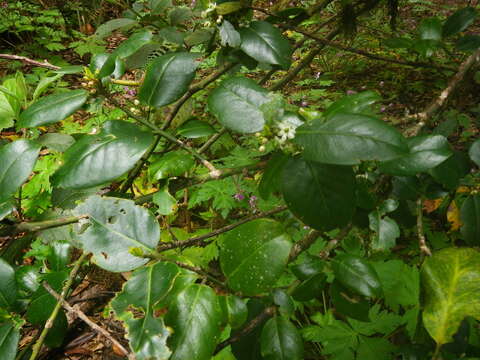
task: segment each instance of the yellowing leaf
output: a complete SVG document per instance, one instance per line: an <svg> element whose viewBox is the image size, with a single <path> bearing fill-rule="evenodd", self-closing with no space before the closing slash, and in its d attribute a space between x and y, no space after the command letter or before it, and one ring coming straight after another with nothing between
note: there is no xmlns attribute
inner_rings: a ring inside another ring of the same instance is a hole
<svg viewBox="0 0 480 360"><path fill-rule="evenodd" d="M455 201L452 201L450 205L449 206L447 213L447 221L451 223L450 229L451 231L455 231L459 230L462 224L461 220L460 219L460 212L457 206Z"/></svg>
<svg viewBox="0 0 480 360"><path fill-rule="evenodd" d="M440 206L443 200L443 198L440 198L436 199L425 199L423 202L423 208L427 213L431 213L438 209Z"/></svg>
<svg viewBox="0 0 480 360"><path fill-rule="evenodd" d="M480 253L472 248L449 248L436 252L433 256L426 259L421 272L425 297L423 315L423 323L428 332L439 345L452 341L452 337L457 331L463 319L468 316L480 320L480 303L477 298L480 291Z"/></svg>

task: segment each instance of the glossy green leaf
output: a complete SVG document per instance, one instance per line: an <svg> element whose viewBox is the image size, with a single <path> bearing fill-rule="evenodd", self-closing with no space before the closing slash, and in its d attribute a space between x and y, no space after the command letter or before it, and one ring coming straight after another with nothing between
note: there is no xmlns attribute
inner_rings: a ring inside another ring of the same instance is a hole
<svg viewBox="0 0 480 360"><path fill-rule="evenodd" d="M99 70L97 77L101 79L112 74L115 70L117 63L117 59L122 60L132 55L145 45L151 42L153 35L151 31L144 30L134 34L129 38L123 42L110 54L106 60L104 60L102 66Z"/></svg>
<svg viewBox="0 0 480 360"><path fill-rule="evenodd" d="M377 274L372 266L364 259L357 256L347 254L343 254L335 257L332 262L332 267L335 274L335 278L346 288L360 295L367 297L379 297L382 293L381 285Z"/></svg>
<svg viewBox="0 0 480 360"><path fill-rule="evenodd" d="M385 162L380 165L380 170L385 173L400 176L408 176L427 171L437 166L449 158L453 154L446 138L440 135L427 135L423 136L418 136L406 139L409 149L409 153L401 158Z"/></svg>
<svg viewBox="0 0 480 360"><path fill-rule="evenodd" d="M66 151L64 157L65 164L54 174L54 183L59 187L81 189L103 184L115 179L129 171L147 150L153 141L153 135L149 132L144 132L136 125L123 121L107 121L98 135L85 135Z"/></svg>
<svg viewBox="0 0 480 360"><path fill-rule="evenodd" d="M7 200L5 201L0 203L0 221L2 220L11 213L12 213L15 208L15 207L12 201L11 200Z"/></svg>
<svg viewBox="0 0 480 360"><path fill-rule="evenodd" d="M469 248L447 248L434 253L432 257L428 257L423 264L421 271L422 284L424 289L423 323L428 332L439 346L452 341L452 337L457 331L463 319L468 315L480 321L480 304L477 299L480 289L480 253L476 250Z"/></svg>
<svg viewBox="0 0 480 360"><path fill-rule="evenodd" d="M221 44L223 46L227 46L227 45L234 48L240 46L241 42L241 37L239 32L235 30L234 26L228 21L224 20L222 24L219 28L219 32Z"/></svg>
<svg viewBox="0 0 480 360"><path fill-rule="evenodd" d="M172 327L175 331L169 343L173 351L170 360L210 360L217 344L221 333L220 328L222 317L222 313L217 296L211 288L203 285L194 284L181 291L171 304L165 319L167 324Z"/></svg>
<svg viewBox="0 0 480 360"><path fill-rule="evenodd" d="M170 178L183 175L192 168L196 164L191 154L181 151L173 151L167 153L151 164L148 171L151 179L157 180Z"/></svg>
<svg viewBox="0 0 480 360"><path fill-rule="evenodd" d="M424 40L420 39L420 40L415 41L412 46L412 49L417 52L420 56L427 58L433 56L436 51L440 48L441 42L434 40Z"/></svg>
<svg viewBox="0 0 480 360"><path fill-rule="evenodd" d="M4 259L0 258L0 307L8 309L13 305L17 297L17 289L15 277L15 272L11 265L7 263Z"/></svg>
<svg viewBox="0 0 480 360"><path fill-rule="evenodd" d="M284 168L282 178L282 191L286 204L293 213L306 224L316 229L326 231L347 225L351 219L355 209L355 178L351 167L323 164L306 161L300 158L291 158Z"/></svg>
<svg viewBox="0 0 480 360"><path fill-rule="evenodd" d="M446 37L451 36L463 31L472 24L475 19L477 14L475 9L472 7L467 7L457 11L447 19L443 26L443 36Z"/></svg>
<svg viewBox="0 0 480 360"><path fill-rule="evenodd" d="M385 39L384 44L388 47L396 49L403 48L407 49L412 47L414 41L410 39L406 38L395 38Z"/></svg>
<svg viewBox="0 0 480 360"><path fill-rule="evenodd" d="M433 40L440 41L442 38L442 23L439 18L433 17L435 18L430 18L423 20L418 29L419 35L421 40Z"/></svg>
<svg viewBox="0 0 480 360"><path fill-rule="evenodd" d="M346 96L335 102L327 108L323 114L324 117L328 119L331 118L338 113L342 113L363 114L368 115L371 111L371 106L376 102L380 101L381 99L380 95L373 91L365 91L359 93Z"/></svg>
<svg viewBox="0 0 480 360"><path fill-rule="evenodd" d="M157 58L150 64L146 72L145 78L142 85L139 90L139 100L145 104L155 107L161 107L173 103L186 93L190 84L193 80L195 76L195 72L198 64L197 59L199 54L187 53L172 53Z"/></svg>
<svg viewBox="0 0 480 360"><path fill-rule="evenodd" d="M208 136L214 134L216 131L211 125L206 122L198 120L193 119L186 122L180 126L177 130L177 134L187 138L198 138Z"/></svg>
<svg viewBox="0 0 480 360"><path fill-rule="evenodd" d="M269 360L299 360L303 359L303 340L297 328L287 319L281 316L277 316L267 321L267 322L264 326L261 335L261 352L264 359Z"/></svg>
<svg viewBox="0 0 480 360"><path fill-rule="evenodd" d="M51 149L57 151L62 152L66 151L69 147L75 143L75 139L71 135L60 133L47 133L40 136L37 140L38 143Z"/></svg>
<svg viewBox="0 0 480 360"><path fill-rule="evenodd" d="M15 110L14 110L7 97L3 92L0 92L0 130L4 130L3 129L12 127L14 123L13 120L16 116Z"/></svg>
<svg viewBox="0 0 480 360"><path fill-rule="evenodd" d="M458 40L456 44L456 48L461 51L474 51L480 48L480 36L478 35L466 35Z"/></svg>
<svg viewBox="0 0 480 360"><path fill-rule="evenodd" d="M14 360L16 356L18 343L20 339L20 331L11 320L0 324L0 353L2 356L2 360Z"/></svg>
<svg viewBox="0 0 480 360"><path fill-rule="evenodd" d="M95 36L102 38L110 34L114 31L121 28L133 26L135 24L137 24L137 21L132 19L126 18L119 18L117 19L113 19L106 22L101 25L97 28L95 32Z"/></svg>
<svg viewBox="0 0 480 360"><path fill-rule="evenodd" d="M284 232L280 224L272 220L263 219L259 219L240 226L229 232L225 236L220 251L219 257L222 270L226 276L228 281L228 285L235 291L239 291L247 295L254 295L262 293L275 286L275 282L284 270L286 266L291 246L288 236Z"/></svg>
<svg viewBox="0 0 480 360"><path fill-rule="evenodd" d="M275 65L278 65L285 70L289 68L291 63L292 48L288 40L284 38L280 30L269 23L264 21L256 21L251 23L249 27L240 29L241 39L241 45L240 47L245 53L259 62Z"/></svg>
<svg viewBox="0 0 480 360"><path fill-rule="evenodd" d="M461 233L465 241L469 244L477 246L480 242L480 194L474 194L467 197L462 205L460 212L460 217L462 225L461 228Z"/></svg>
<svg viewBox="0 0 480 360"><path fill-rule="evenodd" d="M302 259L302 261L297 264L290 266L290 268L296 277L301 280L305 280L312 276L324 272L325 262L318 257L309 254L305 254Z"/></svg>
<svg viewBox="0 0 480 360"><path fill-rule="evenodd" d="M291 296L285 291L279 288L275 289L274 289L272 298L275 305L277 305L279 313L287 317L288 317L292 316L295 310L295 307L294 302Z"/></svg>
<svg viewBox="0 0 480 360"><path fill-rule="evenodd" d="M326 122L317 121L310 125L305 125L297 128L295 141L304 148L303 156L308 160L330 164L347 165L357 164L363 160L373 160L386 161L395 159L400 157L408 152L407 144L404 138L395 128L376 118L358 114L338 113Z"/></svg>
<svg viewBox="0 0 480 360"><path fill-rule="evenodd" d="M68 267L69 262L70 264L71 256L72 246L69 242L65 241L53 241L50 245L52 249L51 253L47 257L49 264L49 268L54 271L61 271Z"/></svg>
<svg viewBox="0 0 480 360"><path fill-rule="evenodd" d="M208 99L208 105L210 110L218 119L220 123L229 129L242 133L254 133L262 130L265 124L265 118L260 106L270 101L265 89L256 84L256 82L250 79L242 77L235 77L223 81L210 95Z"/></svg>
<svg viewBox="0 0 480 360"><path fill-rule="evenodd" d="M34 91L32 98L33 101L36 101L48 88L48 87L63 76L63 74L59 74L49 77L42 77L38 83Z"/></svg>
<svg viewBox="0 0 480 360"><path fill-rule="evenodd" d="M268 199L269 196L280 189L283 169L289 158L284 154L280 152L273 154L272 158L268 161L267 165L263 173L262 178L259 184L258 188L260 195L263 199Z"/></svg>
<svg viewBox="0 0 480 360"><path fill-rule="evenodd" d="M158 263L136 270L124 286L122 291L115 297L111 304L118 318L125 322L127 330L127 337L130 342L130 347L138 360L157 359L166 359L170 356L171 352L166 343L171 331L166 328L162 318L155 316L155 306L160 303L165 306L166 297L171 290L175 281L180 274L180 270L174 263ZM141 311L141 315L138 315L138 311ZM138 310L135 313L131 310Z"/></svg>
<svg viewBox="0 0 480 360"><path fill-rule="evenodd" d="M32 293L36 291L40 285L41 278L41 274L39 273L39 269L34 266L30 265L22 266L16 269L15 274L16 282L18 286L19 290L26 291Z"/></svg>
<svg viewBox="0 0 480 360"><path fill-rule="evenodd" d="M222 308L224 316L226 317L226 323L234 329L238 328L244 324L247 318L248 314L248 310L245 301L237 296L233 295L227 295L219 298L221 308Z"/></svg>
<svg viewBox="0 0 480 360"><path fill-rule="evenodd" d="M480 139L477 139L471 146L469 150L469 155L471 160L479 167L480 167Z"/></svg>
<svg viewBox="0 0 480 360"><path fill-rule="evenodd" d="M337 280L331 284L330 289L330 297L333 305L336 311L341 314L360 321L369 321L369 313L370 305L367 299L359 295L353 293L341 285L339 281Z"/></svg>
<svg viewBox="0 0 480 360"><path fill-rule="evenodd" d="M446 189L452 190L456 188L459 184L461 179L468 173L470 169L470 165L466 154L462 152L454 151L453 155L443 162L438 165L433 169L429 170L429 174L439 183L443 185Z"/></svg>
<svg viewBox="0 0 480 360"><path fill-rule="evenodd" d="M420 183L417 177L411 176L405 177L394 177L392 180L392 194L400 200L415 200L418 194L421 189Z"/></svg>
<svg viewBox="0 0 480 360"><path fill-rule="evenodd" d="M0 202L7 200L10 196L14 194L21 185L27 180L31 173L37 160L38 155L41 147L36 143L30 140L22 139L23 140L18 140L0 147Z"/></svg>
<svg viewBox="0 0 480 360"><path fill-rule="evenodd" d="M146 253L151 252L157 245L160 238L160 230L159 225L155 218L146 208L135 205L134 201L114 198L102 198L98 196L92 196L73 210L76 215L89 215L89 219L84 221L86 229L81 228L78 238L85 250L93 253L93 261L106 270L114 272L130 271L148 262L148 259L137 257L130 253L131 249L136 248Z"/></svg>
<svg viewBox="0 0 480 360"><path fill-rule="evenodd" d="M75 90L46 96L34 103L21 113L20 120L17 125L18 128L24 128L35 127L55 123L63 120L71 115L79 109L86 101L88 97L88 92L84 90Z"/></svg>
<svg viewBox="0 0 480 360"><path fill-rule="evenodd" d="M308 301L320 297L324 288L326 284L326 275L323 273L317 273L319 274L314 274L308 277L301 283L296 287L292 293L293 298L298 301Z"/></svg>

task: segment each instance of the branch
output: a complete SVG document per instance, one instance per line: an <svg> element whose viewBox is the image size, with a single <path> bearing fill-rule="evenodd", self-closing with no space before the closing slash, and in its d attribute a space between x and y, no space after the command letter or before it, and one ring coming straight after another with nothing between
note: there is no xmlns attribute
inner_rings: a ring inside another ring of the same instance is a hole
<svg viewBox="0 0 480 360"><path fill-rule="evenodd" d="M302 239L294 244L292 247L290 252L288 261L289 263L295 260L301 253L309 248L316 240L320 235L321 234L320 232L316 230L312 230Z"/></svg>
<svg viewBox="0 0 480 360"><path fill-rule="evenodd" d="M215 177L210 173L202 176L198 176L191 179L180 178L175 182L171 181L170 192L174 193L180 190L193 186L199 185L209 181L218 180L234 175L240 174L244 174L250 170L262 169L266 166L266 162L259 162L259 163L251 165L239 167L231 168L218 169L218 173ZM136 198L135 201L136 204L143 204L151 201L155 193L159 192L156 191L149 194Z"/></svg>
<svg viewBox="0 0 480 360"><path fill-rule="evenodd" d="M42 62L36 61L32 59L22 56L6 54L0 54L0 58L1 58L9 60L17 60L29 65L33 65L33 66L46 68L52 70L57 70L62 69L59 67L49 63L45 60Z"/></svg>
<svg viewBox="0 0 480 360"><path fill-rule="evenodd" d="M160 252L172 249L178 248L182 248L194 246L203 247L208 245L210 243L205 241L205 240L218 235L229 231L241 225L254 220L270 216L274 214L282 212L287 210L287 206L281 206L271 210L256 214L245 218L237 222L218 229L206 234L200 236L194 237L184 241L176 241L172 242L164 243L157 247L157 251Z"/></svg>
<svg viewBox="0 0 480 360"><path fill-rule="evenodd" d="M62 289L61 294L56 297L58 301L49 317L46 322L44 327L39 337L35 343L32 349L32 353L29 360L35 360L38 356L45 339L53 325L54 322L62 306L61 302L64 301L65 298L83 262L89 254L87 253L83 253L76 262L65 284ZM49 286L45 281L43 284L44 287Z"/></svg>
<svg viewBox="0 0 480 360"><path fill-rule="evenodd" d="M127 351L122 344L121 344L106 330L98 325L94 322L86 315L81 310L74 308L57 293L46 283L42 284L46 290L65 308L68 312L75 315L86 323L90 327L97 332L102 335L109 340L119 349L127 356L129 360L135 360L134 356Z"/></svg>
<svg viewBox="0 0 480 360"><path fill-rule="evenodd" d="M196 93L201 90L207 87L208 85L216 80L235 66L238 64L234 63L229 63L224 65L217 71L211 74L205 78L201 81L191 86L187 92L176 102L173 108L167 117L164 123L161 128L163 130L167 129L181 108L185 103L189 99Z"/></svg>
<svg viewBox="0 0 480 360"><path fill-rule="evenodd" d="M417 201L417 231L419 242L419 246L421 253L430 256L432 255L431 251L427 245L423 227L423 215L422 198L420 197Z"/></svg>
<svg viewBox="0 0 480 360"><path fill-rule="evenodd" d="M333 47L346 52L350 52L376 60L407 66L429 68L433 68L441 70L447 70L451 71L455 69L454 68L447 66L438 65L421 62L399 60L394 58L390 58L370 53L366 51L345 46L329 40L320 38L313 34L304 31L295 27L280 24L279 26L286 29L290 29L303 35L314 40L319 43L328 46Z"/></svg>
<svg viewBox="0 0 480 360"><path fill-rule="evenodd" d="M411 116L411 119L416 119L420 121L405 132L407 136L416 136L424 126L428 124L430 117L442 107L464 78L469 69L477 62L480 61L480 49L471 55L460 65L456 74L451 79L447 87L442 92L439 97L429 104L424 111Z"/></svg>
<svg viewBox="0 0 480 360"><path fill-rule="evenodd" d="M204 143L198 151L200 154L204 152L224 134L227 132L226 128L222 128L220 131L215 134Z"/></svg>
<svg viewBox="0 0 480 360"><path fill-rule="evenodd" d="M39 222L22 222L18 224L2 228L0 232L0 236L12 236L24 232L35 232L48 229L62 226L70 224L76 223L82 219L88 218L88 215L83 215L79 216L73 216L69 217L43 221Z"/></svg>

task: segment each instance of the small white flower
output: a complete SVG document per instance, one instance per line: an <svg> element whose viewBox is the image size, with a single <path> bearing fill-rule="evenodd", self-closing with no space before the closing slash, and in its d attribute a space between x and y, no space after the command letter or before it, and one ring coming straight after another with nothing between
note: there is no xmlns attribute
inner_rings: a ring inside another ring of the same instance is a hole
<svg viewBox="0 0 480 360"><path fill-rule="evenodd" d="M294 125L286 122L279 122L278 125L279 131L278 129L277 135L277 139L278 137L280 142L284 142L288 139L293 139L295 136L295 127Z"/></svg>
<svg viewBox="0 0 480 360"><path fill-rule="evenodd" d="M136 99L133 101L134 105L138 106L140 103L138 99Z"/></svg>

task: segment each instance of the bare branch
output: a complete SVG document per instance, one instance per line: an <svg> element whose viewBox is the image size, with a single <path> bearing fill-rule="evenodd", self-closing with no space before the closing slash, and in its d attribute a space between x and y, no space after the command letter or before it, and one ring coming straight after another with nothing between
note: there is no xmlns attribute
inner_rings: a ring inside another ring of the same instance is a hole
<svg viewBox="0 0 480 360"><path fill-rule="evenodd" d="M62 69L59 67L49 63L45 60L43 61L45 62L41 62L22 56L7 54L0 54L0 58L6 59L9 60L15 60L20 61L26 64L31 65L38 67L49 68L47 69L53 70L57 70Z"/></svg>

